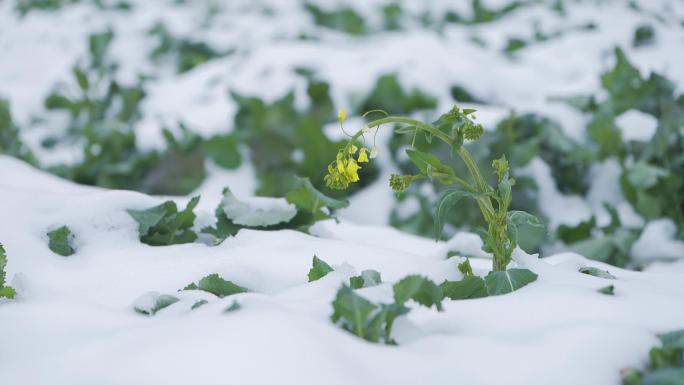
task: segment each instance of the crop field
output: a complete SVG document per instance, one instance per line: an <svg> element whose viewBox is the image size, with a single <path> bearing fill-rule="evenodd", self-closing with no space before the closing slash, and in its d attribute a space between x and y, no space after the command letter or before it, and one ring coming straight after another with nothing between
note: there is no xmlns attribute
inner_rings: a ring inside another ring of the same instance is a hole
<svg viewBox="0 0 684 385"><path fill-rule="evenodd" d="M684 385L684 0L0 0L0 385L276 384L317 385Z"/></svg>

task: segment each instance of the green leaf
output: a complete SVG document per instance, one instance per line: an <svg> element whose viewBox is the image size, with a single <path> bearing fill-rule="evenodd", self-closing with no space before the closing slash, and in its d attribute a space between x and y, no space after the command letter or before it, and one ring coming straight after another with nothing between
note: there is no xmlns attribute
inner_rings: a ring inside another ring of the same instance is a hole
<svg viewBox="0 0 684 385"><path fill-rule="evenodd" d="M366 337L366 329L368 320L371 314L378 306L365 299L354 292L350 287L344 285L338 291L336 297L332 303L334 311L331 317L332 321L358 336L364 338Z"/></svg>
<svg viewBox="0 0 684 385"><path fill-rule="evenodd" d="M509 236L514 243L519 244L519 235L523 232L525 227L541 229L544 229L544 226L536 216L523 211L512 210L507 213L507 228Z"/></svg>
<svg viewBox="0 0 684 385"><path fill-rule="evenodd" d="M503 271L492 271L486 276L485 281L488 295L499 295L509 293L519 289L536 280L538 276L533 272L527 269L514 268Z"/></svg>
<svg viewBox="0 0 684 385"><path fill-rule="evenodd" d="M423 174L432 179L436 179L444 184L451 184L452 182L451 177L455 175L454 170L449 166L442 163L439 158L429 153L422 152L411 148L406 150L407 155L420 171Z"/></svg>
<svg viewBox="0 0 684 385"><path fill-rule="evenodd" d="M183 290L202 290L213 294L221 298L236 294L248 292L249 290L236 284L231 281L225 280L215 273L202 278L197 284L192 283L186 286Z"/></svg>
<svg viewBox="0 0 684 385"><path fill-rule="evenodd" d="M179 301L178 298L173 296L164 294L160 295L156 293L149 293L145 296L154 296L151 299L151 303L145 300L149 298L144 298L144 300L134 306L134 310L139 313L146 315L154 315L159 311Z"/></svg>
<svg viewBox="0 0 684 385"><path fill-rule="evenodd" d="M626 171L626 177L632 186L638 189L647 189L656 185L659 179L668 176L669 173L667 169L651 165L640 161L629 167Z"/></svg>
<svg viewBox="0 0 684 385"><path fill-rule="evenodd" d="M216 226L214 227L209 226L202 229L201 233L209 234L215 237L216 244L223 242L227 238L236 235L240 229L244 228L244 226L237 225L230 220L226 215L221 205L220 205L215 209Z"/></svg>
<svg viewBox="0 0 684 385"><path fill-rule="evenodd" d="M1 288L5 285L6 281L6 274L5 270L7 262L7 259L6 252L2 244L0 244L0 288Z"/></svg>
<svg viewBox="0 0 684 385"><path fill-rule="evenodd" d="M286 194L286 198L287 202L295 205L298 210L303 210L312 214L314 221L329 218L329 211L323 211L324 207L330 210L345 208L349 205L349 201L335 199L324 194L314 187L309 178L298 178L298 183L300 187L293 189Z"/></svg>
<svg viewBox="0 0 684 385"><path fill-rule="evenodd" d="M590 220L581 222L575 226L561 225L558 228L556 232L557 237L561 239L565 244L571 244L591 237L592 231L596 226L596 222L595 217L592 216Z"/></svg>
<svg viewBox="0 0 684 385"><path fill-rule="evenodd" d="M470 196L470 197L474 197L474 195L467 191L459 189L451 189L445 191L441 196L437 204L436 215L434 221L434 233L437 240L440 238L446 221L446 216L449 212L462 198Z"/></svg>
<svg viewBox="0 0 684 385"><path fill-rule="evenodd" d="M350 287L353 289L357 289L379 285L382 282L381 275L378 271L374 270L363 270L359 276L350 277Z"/></svg>
<svg viewBox="0 0 684 385"><path fill-rule="evenodd" d="M441 299L443 298L441 288L428 278L417 275L411 275L402 279L393 286L394 294L394 298L397 303L402 304L411 299L424 306L429 307L435 306L438 311L442 311Z"/></svg>
<svg viewBox="0 0 684 385"><path fill-rule="evenodd" d="M316 281L326 275L334 269L325 262L314 255L313 257L312 266L308 273L308 282Z"/></svg>
<svg viewBox="0 0 684 385"><path fill-rule="evenodd" d="M6 274L5 270L7 262L7 258L5 250L2 244L0 244L0 298L6 298L11 299L15 297L16 291L11 287L6 285Z"/></svg>
<svg viewBox="0 0 684 385"><path fill-rule="evenodd" d="M217 135L207 140L204 144L204 150L207 156L220 166L227 169L234 169L240 166L241 162L241 157L238 148L238 141L236 135L232 134L225 135Z"/></svg>
<svg viewBox="0 0 684 385"><path fill-rule="evenodd" d="M606 270L602 270L594 267L583 267L579 269L580 274L581 273L586 274L601 278L610 279L616 279L616 277L611 274L610 273L610 272Z"/></svg>
<svg viewBox="0 0 684 385"><path fill-rule="evenodd" d="M680 330L674 331L659 335L658 337L662 342L664 347L669 347L680 348L684 349L684 329Z"/></svg>
<svg viewBox="0 0 684 385"><path fill-rule="evenodd" d="M469 259L466 258L466 260L462 262L458 265L458 269L464 276L465 277L473 276L474 274L472 268L470 264Z"/></svg>
<svg viewBox="0 0 684 385"><path fill-rule="evenodd" d="M485 282L482 278L475 276L465 276L461 281L445 281L440 286L445 297L455 300L474 298L480 298L488 296Z"/></svg>
<svg viewBox="0 0 684 385"><path fill-rule="evenodd" d="M160 205L144 210L126 210L139 224L139 232L140 240L145 243L153 246L157 246L188 243L192 242L198 237L191 229L194 223L195 215L193 211L199 202L200 196L191 199L184 211L178 212L176 205L173 201L167 201Z"/></svg>
<svg viewBox="0 0 684 385"><path fill-rule="evenodd" d="M642 380L641 385L684 385L684 368L668 368L654 371L645 375Z"/></svg>
<svg viewBox="0 0 684 385"><path fill-rule="evenodd" d="M597 290L599 293L607 295L614 295L614 285L609 285L607 286L606 286Z"/></svg>
<svg viewBox="0 0 684 385"><path fill-rule="evenodd" d="M650 350L649 356L651 368L656 369L671 368L684 366L683 349L679 347L667 346L655 347Z"/></svg>
<svg viewBox="0 0 684 385"><path fill-rule="evenodd" d="M67 226L63 226L58 228L47 233L49 240L49 247L53 252L62 256L69 256L74 254L75 250L71 247L71 243L74 237L70 230Z"/></svg>

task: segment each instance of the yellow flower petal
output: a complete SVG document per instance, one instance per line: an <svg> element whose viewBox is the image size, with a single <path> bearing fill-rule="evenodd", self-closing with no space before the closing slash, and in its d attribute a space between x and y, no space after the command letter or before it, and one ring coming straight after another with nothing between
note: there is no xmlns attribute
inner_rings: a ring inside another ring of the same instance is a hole
<svg viewBox="0 0 684 385"><path fill-rule="evenodd" d="M366 148L361 148L360 152L359 153L358 160L356 160L360 163L370 162L369 161L369 160Z"/></svg>

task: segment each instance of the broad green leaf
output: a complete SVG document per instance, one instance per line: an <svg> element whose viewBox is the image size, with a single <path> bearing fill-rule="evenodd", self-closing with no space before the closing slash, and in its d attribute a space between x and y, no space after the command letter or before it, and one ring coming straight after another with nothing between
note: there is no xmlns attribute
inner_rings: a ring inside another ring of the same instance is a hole
<svg viewBox="0 0 684 385"><path fill-rule="evenodd" d="M658 336L662 342L664 347L669 347L680 348L684 349L684 329L670 332Z"/></svg>
<svg viewBox="0 0 684 385"><path fill-rule="evenodd" d="M359 276L350 277L350 287L353 289L357 289L379 285L382 281L381 279L381 275L378 271L374 270L363 270Z"/></svg>
<svg viewBox="0 0 684 385"><path fill-rule="evenodd" d="M49 240L49 248L54 252L62 256L68 256L72 255L76 252L71 245L73 239L73 235L70 230L67 226L63 226L58 228L47 233Z"/></svg>
<svg viewBox="0 0 684 385"><path fill-rule="evenodd" d="M308 282L316 281L326 275L334 269L325 262L314 255L313 257L312 266L308 273Z"/></svg>
<svg viewBox="0 0 684 385"><path fill-rule="evenodd" d="M449 166L442 163L439 158L429 153L422 152L412 148L406 150L407 155L420 171L423 174L427 176L431 179L436 179L445 184L449 184L453 181L449 178L455 175L454 170Z"/></svg>
<svg viewBox="0 0 684 385"><path fill-rule="evenodd" d="M236 294L248 292L249 290L236 284L231 281L225 280L215 273L202 278L197 284L193 283L186 286L183 290L202 290L213 294L221 298Z"/></svg>
<svg viewBox="0 0 684 385"><path fill-rule="evenodd" d="M659 369L647 374L642 378L641 385L684 385L684 368L680 367L681 368L675 368Z"/></svg>
<svg viewBox="0 0 684 385"><path fill-rule="evenodd" d="M215 237L216 244L223 242L227 238L236 235L240 229L244 228L244 226L237 225L230 220L225 214L221 205L219 205L215 211L216 225L215 227L206 227L201 230L202 233L209 234Z"/></svg>
<svg viewBox="0 0 684 385"><path fill-rule="evenodd" d="M365 338L367 322L373 311L376 310L377 306L354 292L354 290L344 284L338 291L336 297L332 303L333 309L333 313L331 317L332 321L340 325L345 329L360 337Z"/></svg>
<svg viewBox="0 0 684 385"><path fill-rule="evenodd" d="M591 237L592 231L596 226L596 222L595 217L592 216L588 221L581 222L575 226L561 225L558 228L556 232L557 237L561 239L565 244L571 244Z"/></svg>
<svg viewBox="0 0 684 385"><path fill-rule="evenodd" d="M527 269L514 268L503 271L491 271L485 278L485 282L488 295L499 295L509 293L519 289L536 280L538 276L533 272Z"/></svg>
<svg viewBox="0 0 684 385"><path fill-rule="evenodd" d="M322 208L335 209L340 209L348 206L349 202L346 200L340 200L332 198L324 194L315 188L308 178L300 178L298 181L299 187L287 193L286 198L287 202L295 205L298 210L304 210L313 214L315 220L329 218L328 213Z"/></svg>
<svg viewBox="0 0 684 385"><path fill-rule="evenodd" d="M241 162L241 157L238 148L238 141L236 135L232 134L225 135L217 135L207 140L204 144L204 150L207 156L220 166L227 169L234 169L240 166Z"/></svg>
<svg viewBox="0 0 684 385"><path fill-rule="evenodd" d="M510 239L517 244L520 244L519 240L520 234L524 232L526 228L544 229L544 226L537 217L524 211L512 210L507 213L507 229Z"/></svg>
<svg viewBox="0 0 684 385"><path fill-rule="evenodd" d="M438 311L442 311L441 298L442 300L442 292L441 288L428 278L417 275L411 275L402 279L393 286L394 294L394 298L397 303L402 304L411 299L424 306L429 307L435 306Z"/></svg>
<svg viewBox="0 0 684 385"><path fill-rule="evenodd" d="M434 229L435 239L440 239L446 220L446 216L453 207L464 197L473 196L473 194L464 190L458 189L451 189L444 192L437 203L435 219L434 220Z"/></svg>
<svg viewBox="0 0 684 385"><path fill-rule="evenodd" d="M650 350L649 356L651 368L658 369L680 367L684 367L683 349L679 347L667 346L655 347Z"/></svg>
<svg viewBox="0 0 684 385"><path fill-rule="evenodd" d="M193 242L197 237L191 229L194 223L195 215L193 211L200 199L199 196L191 199L184 211L178 212L175 202L169 201L157 206L144 210L126 210L139 224L139 230L140 240L145 243L153 246L157 246L187 243Z"/></svg>
<svg viewBox="0 0 684 385"><path fill-rule="evenodd" d="M487 288L483 279L476 276L465 276L461 281L445 281L440 285L444 296L453 300L467 299L472 298L479 298L487 296Z"/></svg>
<svg viewBox="0 0 684 385"><path fill-rule="evenodd" d="M377 342L373 339L378 338L378 332L380 328L382 330L382 334L380 337L386 344L397 345L391 335L393 326L395 319L410 312L409 308L403 305L395 303L390 304L380 304L379 311L374 318L370 321L366 340Z"/></svg>
<svg viewBox="0 0 684 385"><path fill-rule="evenodd" d="M134 310L139 313L147 315L154 315L159 311L179 301L178 298L173 296L164 294L160 295L155 292L151 292L144 295L137 300L134 306Z"/></svg>
<svg viewBox="0 0 684 385"><path fill-rule="evenodd" d="M610 272L606 270L602 270L594 267L583 267L579 269L580 274L581 273L586 274L601 278L610 279L616 279L616 277L611 274L610 273Z"/></svg>

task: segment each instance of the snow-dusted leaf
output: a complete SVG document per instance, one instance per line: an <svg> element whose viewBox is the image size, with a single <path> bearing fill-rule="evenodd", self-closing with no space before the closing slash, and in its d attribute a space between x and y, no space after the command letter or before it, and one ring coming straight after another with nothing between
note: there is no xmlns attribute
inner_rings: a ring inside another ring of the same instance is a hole
<svg viewBox="0 0 684 385"><path fill-rule="evenodd" d="M229 188L225 188L223 192L223 197L221 203L222 208L228 219L236 224L251 227L266 227L289 221L293 219L297 213L295 205L288 203L284 198L273 198L255 197L248 200L238 200L232 193Z"/></svg>
<svg viewBox="0 0 684 385"><path fill-rule="evenodd" d="M440 285L444 297L455 300L486 297L488 294L485 282L482 278L475 276L465 276L461 281L445 281Z"/></svg>
<svg viewBox="0 0 684 385"><path fill-rule="evenodd" d="M403 304L410 299L412 299L418 303L427 307L435 306L439 312L442 310L441 300L443 296L441 288L428 278L417 275L411 275L402 279L393 286L394 294L394 298L397 303Z"/></svg>
<svg viewBox="0 0 684 385"><path fill-rule="evenodd" d="M360 275L356 276L350 277L350 286L352 289L356 289L375 286L382 283L381 275L377 270L363 270Z"/></svg>
<svg viewBox="0 0 684 385"><path fill-rule="evenodd" d="M514 268L503 271L491 271L485 278L485 282L488 295L497 295L509 293L518 289L536 280L538 276L533 272L527 269Z"/></svg>
<svg viewBox="0 0 684 385"><path fill-rule="evenodd" d="M315 281L321 278L326 275L334 269L328 264L314 255L313 257L312 266L308 273L308 281L310 282Z"/></svg>
<svg viewBox="0 0 684 385"><path fill-rule="evenodd" d="M160 310L169 306L179 301L179 298L169 295L163 294L161 295L157 292L149 292L136 299L133 305L136 312L147 315L153 315Z"/></svg>
<svg viewBox="0 0 684 385"><path fill-rule="evenodd" d="M66 226L62 226L58 228L47 233L49 240L49 247L53 252L62 256L68 256L72 255L76 252L71 245L74 237L70 229Z"/></svg>
<svg viewBox="0 0 684 385"><path fill-rule="evenodd" d="M183 290L200 290L208 292L222 298L228 296L240 293L248 292L249 290L228 280L221 278L218 274L214 273L203 278L196 284L192 283L183 288Z"/></svg>
<svg viewBox="0 0 684 385"><path fill-rule="evenodd" d="M585 274L590 275L601 278L610 279L616 279L616 277L612 275L609 271L605 270L602 270L595 267L583 267L579 269L579 272Z"/></svg>

